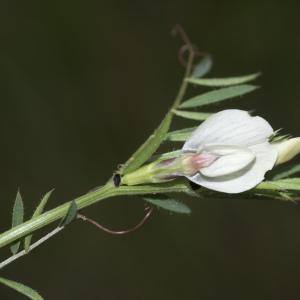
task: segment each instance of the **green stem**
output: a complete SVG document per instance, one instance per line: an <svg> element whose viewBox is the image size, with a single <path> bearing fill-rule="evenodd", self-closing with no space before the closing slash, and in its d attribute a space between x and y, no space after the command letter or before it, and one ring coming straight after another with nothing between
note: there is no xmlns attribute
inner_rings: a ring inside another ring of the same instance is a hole
<svg viewBox="0 0 300 300"><path fill-rule="evenodd" d="M191 48L189 52L189 54L186 68L184 77L181 85L177 95L174 102L172 106L172 107L173 108L168 112L173 114L172 109L175 109L179 106L182 101L187 89L189 83L184 79L188 77L189 77L192 71L193 66L194 54L194 50Z"/></svg>
<svg viewBox="0 0 300 300"><path fill-rule="evenodd" d="M136 195L179 192L189 192L189 188L187 184L183 182L177 181L162 184L134 186L121 186L116 188L111 181L95 191L93 191L74 200L76 202L78 209L81 209L89 206L107 198L119 196L132 195ZM9 230L0 235L0 248L5 246L17 240L22 238L35 231L64 217L68 211L71 201L69 201L39 216Z"/></svg>
<svg viewBox="0 0 300 300"><path fill-rule="evenodd" d="M34 243L29 247L29 251L27 252L25 249L12 256L0 263L0 270L21 257L26 255L33 250L49 239L54 236L58 233L64 229L64 227L56 227L56 228L44 236Z"/></svg>

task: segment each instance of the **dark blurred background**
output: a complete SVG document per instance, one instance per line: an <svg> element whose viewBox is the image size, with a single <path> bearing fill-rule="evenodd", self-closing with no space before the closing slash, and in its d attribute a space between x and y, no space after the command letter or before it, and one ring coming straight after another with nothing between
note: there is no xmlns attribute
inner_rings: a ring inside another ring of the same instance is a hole
<svg viewBox="0 0 300 300"><path fill-rule="evenodd" d="M201 49L212 53L215 65L211 76L233 76L263 70L259 83L263 88L253 94L212 109L235 107L255 111L269 120L275 128L285 128L285 132L300 135L299 115L300 103L299 70L300 66L299 15L300 5L295 1L213 1L209 0L189 1L67 1L26 1L6 0L0 2L0 114L1 194L0 227L2 232L10 226L11 210L16 191L19 186L26 205L26 217L30 217L41 196L47 191L56 187L48 209L80 195L105 182L119 163L124 162L132 152L155 128L172 102L184 71L177 61L177 51L181 44L179 40L171 37L170 32L174 23L180 23L192 39ZM262 199L197 199L185 198L186 203L194 209L191 216L173 215L159 210L142 229L130 235L122 237L111 236L79 221L28 256L4 269L1 276L22 282L39 290L46 299L66 300L71 299L209 299L299 299L300 289L300 207L294 204ZM143 213L143 205L138 198L119 198L107 200L85 210L86 214L113 228L124 228L136 223ZM24 299L21 295L1 286L0 299ZM2 259L9 255L8 249L0 249ZM173 128L194 123L178 121Z"/></svg>

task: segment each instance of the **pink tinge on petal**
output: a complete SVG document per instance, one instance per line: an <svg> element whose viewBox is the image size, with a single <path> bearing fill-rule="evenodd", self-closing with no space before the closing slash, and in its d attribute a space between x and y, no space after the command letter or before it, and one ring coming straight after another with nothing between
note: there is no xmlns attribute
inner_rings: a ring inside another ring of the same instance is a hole
<svg viewBox="0 0 300 300"><path fill-rule="evenodd" d="M192 166L198 170L201 168L206 167L207 167L219 157L215 155L210 153L200 153L202 154L197 154L193 155L192 159L191 160Z"/></svg>
<svg viewBox="0 0 300 300"><path fill-rule="evenodd" d="M198 172L202 168L207 167L213 163L218 157L219 156L209 153L204 153L198 154L194 153L196 154L185 154L185 156L183 159L184 171L185 175L189 175L190 176Z"/></svg>

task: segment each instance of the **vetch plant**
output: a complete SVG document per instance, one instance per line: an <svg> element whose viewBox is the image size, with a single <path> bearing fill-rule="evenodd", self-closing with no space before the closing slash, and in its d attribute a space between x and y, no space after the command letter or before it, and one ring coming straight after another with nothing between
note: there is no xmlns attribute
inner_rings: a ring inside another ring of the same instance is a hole
<svg viewBox="0 0 300 300"><path fill-rule="evenodd" d="M199 52L191 43L181 28L176 25L174 33L179 33L185 43L179 50L179 60L185 67L185 74L177 95L170 109L157 128L133 154L113 175L105 184L78 198L47 211L44 211L52 192L47 192L38 205L30 220L24 221L23 199L20 192L17 193L13 209L12 228L0 234L0 247L10 246L12 255L0 264L0 270L27 254L60 232L74 220L82 220L88 222L109 233L122 234L136 230L144 223L156 207L179 213L190 214L191 210L187 205L174 199L178 193L183 193L195 198L220 196L233 197L238 193L240 197L262 197L290 201L300 200L300 178L292 176L300 171L300 165L290 165L283 171L270 178L268 171L280 164L287 162L300 152L300 139L281 135L263 118L238 109L228 109L211 113L195 110L204 106L235 98L244 99L244 95L258 89L255 85L249 83L258 77L259 73L236 77L220 78L205 78L212 68L212 60L209 54ZM119 196L133 196L138 195L149 207L143 219L135 226L129 229L117 231L109 229L81 214L81 210L102 200ZM1 283L21 293L31 299L43 299L38 293L25 285L0 277ZM170 130L174 117L184 118L196 122L195 126L189 128ZM184 101L186 90L190 85L204 87L209 90ZM182 142L183 146L174 151L160 154L156 152L162 143L172 143ZM32 243L37 231L53 223L55 227L47 234ZM200 55L200 62L194 63ZM183 57L188 54L187 61Z"/></svg>

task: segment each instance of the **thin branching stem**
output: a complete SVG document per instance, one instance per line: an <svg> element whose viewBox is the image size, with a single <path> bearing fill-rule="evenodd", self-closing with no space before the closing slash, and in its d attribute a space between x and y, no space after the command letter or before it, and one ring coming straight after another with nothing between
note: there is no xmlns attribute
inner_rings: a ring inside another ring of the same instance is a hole
<svg viewBox="0 0 300 300"><path fill-rule="evenodd" d="M192 71L195 54L193 46L190 42L190 41L186 34L181 27L181 26L176 25L174 28L175 32L178 32L185 43L186 44L181 47L187 47L189 51L187 63L185 71L184 78L183 79L177 95L173 104L172 109L174 109L178 107L182 101L185 94L188 86L188 82L184 79L188 77L189 77Z"/></svg>
<svg viewBox="0 0 300 300"><path fill-rule="evenodd" d="M29 253L31 251L39 246L64 229L64 227L56 227L56 228L41 238L30 246L29 251L29 252L27 252L24 250L23 250L16 254L12 256L0 263L0 269L2 269L14 261Z"/></svg>

